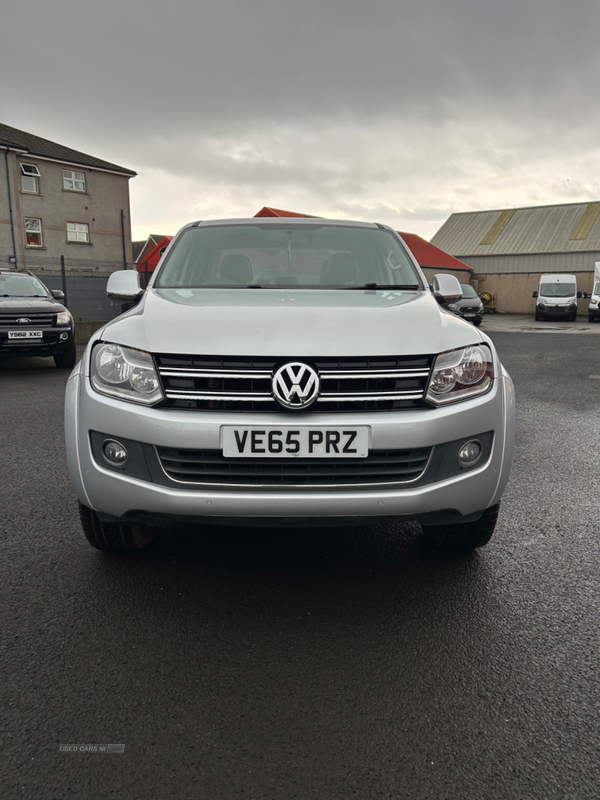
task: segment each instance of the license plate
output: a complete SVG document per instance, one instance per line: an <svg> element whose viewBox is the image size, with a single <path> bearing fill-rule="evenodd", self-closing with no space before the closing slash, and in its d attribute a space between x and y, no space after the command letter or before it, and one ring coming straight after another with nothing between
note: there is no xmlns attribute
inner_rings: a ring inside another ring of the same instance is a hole
<svg viewBox="0 0 600 800"><path fill-rule="evenodd" d="M8 339L39 339L43 338L43 331L21 330L16 331L8 331Z"/></svg>
<svg viewBox="0 0 600 800"><path fill-rule="evenodd" d="M312 426L222 426L222 452L225 457L254 458L288 458L292 457L313 458L363 458L368 455L369 443L369 427L341 426Z"/></svg>
<svg viewBox="0 0 600 800"><path fill-rule="evenodd" d="M472 318L476 316L477 315L470 313L464 314L465 318Z"/></svg>

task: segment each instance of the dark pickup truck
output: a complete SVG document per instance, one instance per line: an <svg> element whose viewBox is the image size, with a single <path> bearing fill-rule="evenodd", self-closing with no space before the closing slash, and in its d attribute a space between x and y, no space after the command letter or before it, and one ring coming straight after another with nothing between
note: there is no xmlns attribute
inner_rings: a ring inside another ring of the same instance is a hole
<svg viewBox="0 0 600 800"><path fill-rule="evenodd" d="M15 356L24 357L53 357L57 368L72 368L76 361L76 351L74 325L72 314L58 301L64 298L64 292L57 290L50 290L32 273L22 270L0 270L0 358Z"/></svg>

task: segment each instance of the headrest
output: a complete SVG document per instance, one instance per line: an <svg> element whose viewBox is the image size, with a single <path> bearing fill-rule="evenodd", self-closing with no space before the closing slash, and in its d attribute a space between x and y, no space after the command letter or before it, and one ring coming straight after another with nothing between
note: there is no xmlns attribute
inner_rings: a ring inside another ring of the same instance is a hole
<svg viewBox="0 0 600 800"><path fill-rule="evenodd" d="M353 255L346 253L336 253L331 256L329 263L325 266L321 283L327 285L333 286L344 285L356 285L358 281L358 270L356 261Z"/></svg>
<svg viewBox="0 0 600 800"><path fill-rule="evenodd" d="M239 254L229 254L223 258L219 273L221 278L232 281L236 283L247 285L253 280L253 273L251 263L247 256Z"/></svg>

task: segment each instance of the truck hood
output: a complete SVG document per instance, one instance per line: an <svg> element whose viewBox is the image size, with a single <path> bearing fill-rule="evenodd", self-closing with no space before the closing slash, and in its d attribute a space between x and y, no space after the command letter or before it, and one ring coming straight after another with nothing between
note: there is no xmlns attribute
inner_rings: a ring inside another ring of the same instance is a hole
<svg viewBox="0 0 600 800"><path fill-rule="evenodd" d="M538 305L542 304L550 306L563 306L570 305L577 302L577 298L575 294L567 297L547 297L543 296L538 298Z"/></svg>
<svg viewBox="0 0 600 800"><path fill-rule="evenodd" d="M42 298L14 297L0 297L0 314L6 313L11 314L22 314L24 315L36 313L56 314L65 310L64 306L56 301Z"/></svg>
<svg viewBox="0 0 600 800"><path fill-rule="evenodd" d="M371 290L219 289L154 289L150 288L136 307L107 325L96 338L156 353L175 354L283 356L288 357L403 355L432 354L483 341L484 337L468 323L441 308L430 292L375 291Z"/></svg>
<svg viewBox="0 0 600 800"><path fill-rule="evenodd" d="M483 304L479 297L473 298L462 298L458 300L451 302L459 308L472 307L479 308L483 308Z"/></svg>

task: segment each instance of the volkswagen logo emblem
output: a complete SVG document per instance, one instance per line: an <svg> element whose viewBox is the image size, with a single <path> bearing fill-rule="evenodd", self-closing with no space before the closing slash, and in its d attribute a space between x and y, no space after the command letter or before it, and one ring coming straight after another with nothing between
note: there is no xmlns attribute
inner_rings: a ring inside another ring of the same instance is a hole
<svg viewBox="0 0 600 800"><path fill-rule="evenodd" d="M16 319L16 322L20 324L27 324L31 323L31 319L27 318L20 318Z"/></svg>
<svg viewBox="0 0 600 800"><path fill-rule="evenodd" d="M299 362L290 362L279 368L274 374L272 380L272 390L275 397L282 406L289 409L304 409L311 405L319 396L320 380L317 372L306 364Z"/></svg>

